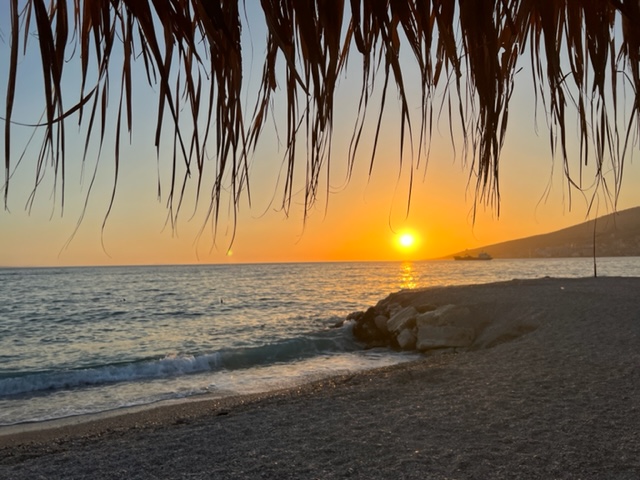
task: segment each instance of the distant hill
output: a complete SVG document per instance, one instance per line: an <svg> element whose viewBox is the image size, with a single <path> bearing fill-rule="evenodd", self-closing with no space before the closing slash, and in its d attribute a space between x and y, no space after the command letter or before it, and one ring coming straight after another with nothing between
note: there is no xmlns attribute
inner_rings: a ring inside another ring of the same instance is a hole
<svg viewBox="0 0 640 480"><path fill-rule="evenodd" d="M593 236L594 220L596 224L596 255L600 257L611 256L640 256L640 206L607 215L570 227L553 232L495 244L479 248L454 253L443 258L452 258L456 255L470 254L474 256L483 251L488 253L495 258L530 258L579 257L589 257L593 255Z"/></svg>

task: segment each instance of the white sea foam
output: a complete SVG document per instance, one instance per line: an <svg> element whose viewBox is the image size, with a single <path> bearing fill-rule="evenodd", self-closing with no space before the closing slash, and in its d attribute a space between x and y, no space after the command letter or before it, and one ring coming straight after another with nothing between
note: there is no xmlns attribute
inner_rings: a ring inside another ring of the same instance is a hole
<svg viewBox="0 0 640 480"><path fill-rule="evenodd" d="M0 379L0 397L50 390L69 389L110 383L170 377L201 372L213 369L219 364L220 354L215 352L214 354L195 357L191 355L182 356L173 354L156 361L148 361L123 365L110 365L94 368L65 371L43 372L14 377Z"/></svg>

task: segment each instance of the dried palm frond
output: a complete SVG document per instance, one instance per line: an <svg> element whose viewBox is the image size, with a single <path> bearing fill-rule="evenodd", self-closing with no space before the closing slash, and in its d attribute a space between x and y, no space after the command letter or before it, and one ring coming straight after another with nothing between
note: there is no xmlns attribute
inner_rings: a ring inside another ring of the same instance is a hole
<svg viewBox="0 0 640 480"><path fill-rule="evenodd" d="M233 0L10 0L11 32L5 116L5 207L11 178L11 140L20 40L35 31L41 58L45 115L43 144L35 164L38 179L46 161L51 161L64 198L66 121L75 113L86 126L85 155L97 121L101 148L109 118L107 110L115 48L121 48L120 93L115 124L115 196L122 130L132 133L132 63L137 59L143 62L149 84L159 84L155 144L159 150L167 111L174 139L173 174L167 197L171 220L178 215L188 178L195 175L198 199L202 193L207 146L214 145L215 174L209 197L211 218L217 223L222 189L229 188L236 207L241 192L248 188L248 159L264 129L279 84L283 85L286 116L286 170L283 207L288 210L294 190L299 135L306 137L305 212L314 204L323 173L330 163L336 88L349 56L357 51L362 60L361 96L348 160L351 173L376 75L384 76L371 162L372 167L389 84L395 84L400 104L400 162L406 137L414 136L405 81L406 69L398 54L403 44L413 52L422 87L419 146L428 145L433 120L435 91L444 90L447 110L457 110L464 151L476 180L476 200L499 206L499 164L509 119L509 105L519 60L529 51L536 97L545 105L552 153L561 156L570 187L582 188L582 166L595 160L595 178L617 198L622 180L625 159L640 134L640 5L639 0L404 0L316 0L260 0L268 35L260 91L250 112L242 107L243 71L241 43L241 3ZM69 105L62 96L66 57L77 48L81 59L81 94ZM567 148L567 107L574 108L578 119L580 154L578 175L574 175ZM624 82L630 86L633 96L623 131L618 128L623 103L617 87ZM614 185L605 184L605 163L613 171Z"/></svg>

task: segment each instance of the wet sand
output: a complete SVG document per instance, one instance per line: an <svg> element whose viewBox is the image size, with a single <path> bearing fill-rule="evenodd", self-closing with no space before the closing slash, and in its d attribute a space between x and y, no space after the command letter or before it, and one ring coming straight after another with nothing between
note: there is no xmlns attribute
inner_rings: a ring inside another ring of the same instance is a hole
<svg viewBox="0 0 640 480"><path fill-rule="evenodd" d="M524 478L639 479L640 471L640 278L600 278L596 279L543 279L474 286L439 288L395 294L392 300L404 303L465 304L484 319L500 325L513 321L536 326L517 338L508 338L489 349L429 356L418 362L325 380L286 391L217 400L204 399L132 411L91 419L73 419L53 425L40 424L0 430L0 479L53 478L203 479L208 478L359 478L363 479L418 478Z"/></svg>

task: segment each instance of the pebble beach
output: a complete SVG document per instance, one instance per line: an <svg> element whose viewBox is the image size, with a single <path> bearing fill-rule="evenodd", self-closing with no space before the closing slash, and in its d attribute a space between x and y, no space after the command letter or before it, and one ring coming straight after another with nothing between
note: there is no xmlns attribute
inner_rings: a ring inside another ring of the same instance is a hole
<svg viewBox="0 0 640 480"><path fill-rule="evenodd" d="M192 479L288 478L437 479L531 478L640 479L640 278L607 278L518 280L482 285L429 288L392 294L392 300L403 304L422 303L465 305L498 327L514 321L536 326L486 348L456 353L431 354L418 361L350 375L337 376L290 389L219 399L195 399L89 417L76 417L53 422L11 426L0 428L0 478L15 479L185 478Z"/></svg>

